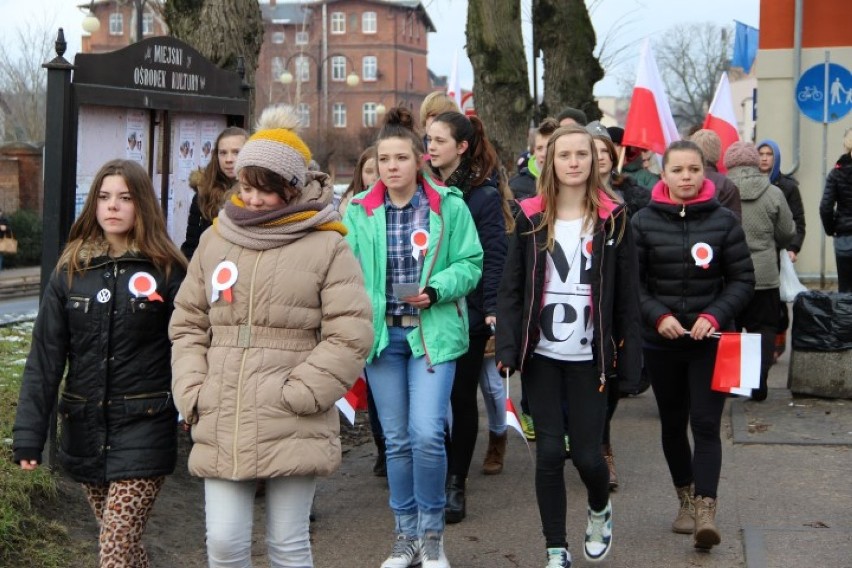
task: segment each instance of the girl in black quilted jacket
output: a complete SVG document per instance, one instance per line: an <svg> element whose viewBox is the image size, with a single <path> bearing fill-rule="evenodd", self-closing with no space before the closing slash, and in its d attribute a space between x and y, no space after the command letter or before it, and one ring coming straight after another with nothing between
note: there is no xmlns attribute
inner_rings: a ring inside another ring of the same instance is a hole
<svg viewBox="0 0 852 568"><path fill-rule="evenodd" d="M734 330L734 319L752 298L755 280L750 253L739 220L714 197L716 187L704 177L704 158L699 147L692 142L680 141L672 144L664 154L662 179L653 187L650 204L634 214L632 222L639 258L640 306L643 322L644 362L657 402L661 421L663 449L681 506L671 529L677 533L694 534L695 548L708 549L721 541L714 521L722 454L719 428L726 395L710 389L718 342L710 335L719 330ZM690 425L695 447L691 449L687 429Z"/></svg>
<svg viewBox="0 0 852 568"><path fill-rule="evenodd" d="M167 331L174 300L187 267L183 256L167 235L164 218L148 174L137 162L116 159L105 164L96 175L81 213L71 228L68 242L44 293L33 332L32 345L25 367L13 432L13 459L25 471L38 469L55 407L59 422L58 461L65 471L82 485L100 527L100 566L149 566L141 540L151 509L166 477L174 470L177 452L176 425L177 415L171 393L171 346Z"/></svg>

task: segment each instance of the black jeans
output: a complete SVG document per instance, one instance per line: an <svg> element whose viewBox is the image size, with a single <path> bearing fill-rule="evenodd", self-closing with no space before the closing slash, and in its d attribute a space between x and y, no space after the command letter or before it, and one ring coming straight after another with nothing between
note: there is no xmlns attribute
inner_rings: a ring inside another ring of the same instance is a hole
<svg viewBox="0 0 852 568"><path fill-rule="evenodd" d="M470 335L469 350L457 360L451 396L452 426L449 439L447 440L448 476L459 476L463 481L467 477L475 447L478 430L478 421L479 415L477 398L480 375L483 363L485 348L489 335L485 334Z"/></svg>
<svg viewBox="0 0 852 568"><path fill-rule="evenodd" d="M661 424L663 450L674 485L679 488L695 481L695 494L716 499L722 457L720 427L726 395L710 389L718 342L715 338L697 341L694 348L680 350L644 349L644 361L658 406ZM687 431L688 423L691 427L695 446L694 453L691 449Z"/></svg>
<svg viewBox="0 0 852 568"><path fill-rule="evenodd" d="M608 469L601 452L602 438L607 409L607 391L600 392L599 373L595 362L565 362L534 354L527 364L522 379L536 429L536 468L535 481L537 500L547 547L566 547L566 519L567 501L564 471L566 456L564 443L565 427L563 403L567 404L567 418L572 460L587 490L587 504L593 511L601 511L606 507L609 497L609 478Z"/></svg>

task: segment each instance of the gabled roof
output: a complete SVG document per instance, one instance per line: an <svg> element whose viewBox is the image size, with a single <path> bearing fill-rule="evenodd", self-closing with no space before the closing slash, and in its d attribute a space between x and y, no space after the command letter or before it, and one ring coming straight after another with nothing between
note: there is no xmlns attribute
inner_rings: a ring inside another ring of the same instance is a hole
<svg viewBox="0 0 852 568"><path fill-rule="evenodd" d="M267 4L260 4L263 21L278 24L301 24L305 21L310 22L310 18L305 16L307 9L303 3L279 2L274 6Z"/></svg>

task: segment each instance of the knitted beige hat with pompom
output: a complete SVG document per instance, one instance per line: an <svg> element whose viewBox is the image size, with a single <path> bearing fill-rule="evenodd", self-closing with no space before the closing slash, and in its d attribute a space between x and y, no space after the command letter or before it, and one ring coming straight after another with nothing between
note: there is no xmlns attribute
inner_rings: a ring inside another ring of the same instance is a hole
<svg viewBox="0 0 852 568"><path fill-rule="evenodd" d="M250 136L238 155L235 168L237 175L244 166L256 166L265 168L279 174L292 186L299 189L304 188L308 166L311 161L311 152L296 131L299 126L299 118L292 107L284 105L276 105L265 109L258 120L255 133Z"/></svg>

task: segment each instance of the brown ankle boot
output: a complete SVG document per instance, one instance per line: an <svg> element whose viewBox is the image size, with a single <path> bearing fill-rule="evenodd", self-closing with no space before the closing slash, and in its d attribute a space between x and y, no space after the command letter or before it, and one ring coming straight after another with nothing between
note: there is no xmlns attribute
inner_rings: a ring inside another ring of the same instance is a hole
<svg viewBox="0 0 852 568"><path fill-rule="evenodd" d="M676 518L672 524L672 531L681 534L693 534L695 529L695 513L694 502L692 494L693 488L690 486L676 487L679 503L679 509Z"/></svg>
<svg viewBox="0 0 852 568"><path fill-rule="evenodd" d="M694 547L700 549L709 550L715 545L719 544L721 540L720 534L715 525L716 503L715 499L707 497L696 496L694 501L695 505L695 522Z"/></svg>
<svg viewBox="0 0 852 568"><path fill-rule="evenodd" d="M482 473L486 475L495 475L501 473L503 469L503 465L507 441L507 432L504 432L500 437L492 432L489 432L489 442L482 469Z"/></svg>
<svg viewBox="0 0 852 568"><path fill-rule="evenodd" d="M611 445L605 443L602 447L603 456L607 464L609 473L609 485L610 491L615 491L618 487L619 484L616 469L614 463L614 458Z"/></svg>

